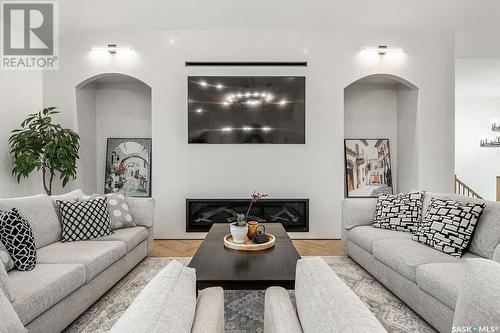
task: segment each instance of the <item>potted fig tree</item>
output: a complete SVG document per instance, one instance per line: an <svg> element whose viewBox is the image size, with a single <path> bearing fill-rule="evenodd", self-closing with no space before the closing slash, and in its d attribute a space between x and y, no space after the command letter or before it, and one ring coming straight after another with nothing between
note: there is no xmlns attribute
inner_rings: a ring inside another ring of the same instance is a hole
<svg viewBox="0 0 500 333"><path fill-rule="evenodd" d="M48 195L52 195L52 185L54 176L58 174L64 188L70 179L75 179L76 175L79 146L79 135L70 129L63 128L60 124L53 123L52 116L59 113L55 107L48 107L37 113L31 114L22 122L20 128L13 130L8 142L11 148L13 167L12 173L19 184L22 178L26 178L34 171L41 171L44 190Z"/></svg>

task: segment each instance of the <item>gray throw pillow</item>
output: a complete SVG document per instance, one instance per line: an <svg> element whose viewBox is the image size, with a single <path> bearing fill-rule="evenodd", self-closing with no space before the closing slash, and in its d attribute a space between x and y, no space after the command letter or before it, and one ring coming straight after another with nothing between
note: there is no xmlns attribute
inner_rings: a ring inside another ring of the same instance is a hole
<svg viewBox="0 0 500 333"><path fill-rule="evenodd" d="M131 214L130 209L127 203L126 198L123 194L119 193L111 193L113 194L100 195L96 194L90 195L86 195L79 198L78 197L78 201L87 201L99 197L105 197L107 202L108 209L111 222L111 230L115 230L125 228L135 227L136 225L133 219Z"/></svg>
<svg viewBox="0 0 500 333"><path fill-rule="evenodd" d="M5 268L6 271L8 272L14 268L14 264L12 259L4 244L0 241L0 260Z"/></svg>

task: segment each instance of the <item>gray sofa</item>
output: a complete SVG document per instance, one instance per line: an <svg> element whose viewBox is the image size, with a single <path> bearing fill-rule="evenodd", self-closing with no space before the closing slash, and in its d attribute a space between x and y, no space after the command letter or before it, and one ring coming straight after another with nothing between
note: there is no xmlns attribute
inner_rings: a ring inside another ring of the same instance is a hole
<svg viewBox="0 0 500 333"><path fill-rule="evenodd" d="M345 199L343 203L342 220L342 242L346 253L364 268L440 332L451 332L458 300L462 290L469 288L473 283L468 276L471 262L482 261L491 263L495 261L500 262L500 203L449 194L425 193L423 211L426 211L432 197L470 202L485 202L486 206L477 226L468 251L462 258L458 259L412 240L412 233L379 229L371 227L375 211L376 199ZM490 279L494 286L500 286L500 275ZM500 304L497 298L496 303L499 308ZM500 327L500 317L497 323Z"/></svg>
<svg viewBox="0 0 500 333"><path fill-rule="evenodd" d="M386 331L376 318L358 297L335 273L319 256L299 260L297 263L295 289L296 311L291 301L288 291L281 287L271 287L266 290L265 299L264 333L313 333L320 332L381 333Z"/></svg>
<svg viewBox="0 0 500 333"><path fill-rule="evenodd" d="M176 261L172 261L151 281L145 287L113 327L109 333L223 333L225 328L224 315L224 290L220 287L214 287L201 290L197 299L196 296L196 281L195 270L184 266Z"/></svg>
<svg viewBox="0 0 500 333"><path fill-rule="evenodd" d="M21 271L13 270L8 273L8 279L5 284L11 295L10 304L15 311L19 320L28 332L58 332L64 329L143 259L147 256L153 245L154 200L150 198L126 198L137 227L115 230L114 234L93 240L64 243L61 242L61 228L55 206L55 199L68 200L84 194L77 190L64 195L50 197L45 195L38 195L22 198L0 199L0 211L15 208L30 222L37 247L37 265L33 271ZM17 318L11 318L14 323ZM5 297L3 291L1 296Z"/></svg>

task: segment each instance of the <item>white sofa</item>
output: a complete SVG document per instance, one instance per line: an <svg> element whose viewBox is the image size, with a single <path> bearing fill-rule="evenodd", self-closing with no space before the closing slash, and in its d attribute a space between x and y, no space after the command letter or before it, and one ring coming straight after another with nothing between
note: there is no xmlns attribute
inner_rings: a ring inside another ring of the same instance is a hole
<svg viewBox="0 0 500 333"><path fill-rule="evenodd" d="M224 290L219 287L208 288L199 292L198 300L196 296L196 281L195 270L184 266L176 261L172 261L151 281L145 287L111 330L109 333L224 333Z"/></svg>
<svg viewBox="0 0 500 333"><path fill-rule="evenodd" d="M265 299L264 333L311 333L322 332L381 333L386 331L376 318L353 291L340 279L324 260L318 257L300 259L297 263L295 289L296 311L291 301L288 291L281 287L271 287L266 290Z"/></svg>
<svg viewBox="0 0 500 333"><path fill-rule="evenodd" d="M68 200L84 194L77 190L64 195L51 197L44 195L37 195L29 197L6 199L0 199L0 211L15 208L29 221L32 228L37 250L37 266L31 271L21 271L13 270L8 273L7 287L11 292L11 305L23 326L30 332L60 332L72 322L141 261L146 257L153 244L153 225L155 201L150 198L126 198L137 227L115 230L114 234L96 240L61 243L61 227L55 207L55 199ZM17 318L11 318L13 323Z"/></svg>
<svg viewBox="0 0 500 333"><path fill-rule="evenodd" d="M470 202L485 202L486 206L478 223L468 252L460 259L451 256L412 240L412 233L387 230L370 227L374 218L376 199L345 199L343 204L342 221L342 241L345 251L352 258L439 331L449 333L452 329L457 301L462 290L469 288L473 283L471 279L467 279L470 262L478 260L495 261L500 262L500 202L487 201L449 194L425 193L423 209L424 213L429 205L432 197ZM500 276L489 278L493 285L500 286ZM500 328L500 317L496 323Z"/></svg>

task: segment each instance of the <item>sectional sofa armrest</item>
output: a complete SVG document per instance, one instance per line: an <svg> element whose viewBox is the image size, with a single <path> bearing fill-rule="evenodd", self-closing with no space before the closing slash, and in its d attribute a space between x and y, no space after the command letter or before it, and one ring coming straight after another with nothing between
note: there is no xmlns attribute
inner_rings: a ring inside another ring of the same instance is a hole
<svg viewBox="0 0 500 333"><path fill-rule="evenodd" d="M150 228L154 225L155 204L155 200L152 198L143 198L127 197L127 202L131 210L132 216L136 224L142 226Z"/></svg>
<svg viewBox="0 0 500 333"><path fill-rule="evenodd" d="M281 287L271 287L266 290L265 297L264 329L264 333L303 333L296 312L289 296L288 291Z"/></svg>
<svg viewBox="0 0 500 333"><path fill-rule="evenodd" d="M493 260L499 263L500 263L500 243L496 248L493 255Z"/></svg>
<svg viewBox="0 0 500 333"><path fill-rule="evenodd" d="M205 289L199 292L196 309L196 312L191 332L194 333L224 333L225 326L224 315L224 290L220 287L214 287Z"/></svg>
<svg viewBox="0 0 500 333"><path fill-rule="evenodd" d="M495 327L500 328L500 263L486 259L470 259L467 263L468 267L465 287L460 292L456 305L453 326L457 328L470 327Z"/></svg>
<svg viewBox="0 0 500 333"><path fill-rule="evenodd" d="M357 226L370 225L372 224L375 215L375 211L377 199L375 198L349 198L343 200L342 211L342 222L343 228L349 230Z"/></svg>
<svg viewBox="0 0 500 333"><path fill-rule="evenodd" d="M0 332L4 333L22 333L27 332L26 328L22 324L18 316L9 300L0 288Z"/></svg>
<svg viewBox="0 0 500 333"><path fill-rule="evenodd" d="M196 310L196 280L195 269L186 267L174 260L159 272L143 289L109 332L111 333L168 333L189 332L192 328Z"/></svg>
<svg viewBox="0 0 500 333"><path fill-rule="evenodd" d="M326 263L323 259L316 257L298 260L297 264L295 288L295 296L298 315L302 328L304 332L339 332L362 333L369 332L374 333L387 332L376 318L359 298L336 274Z"/></svg>

